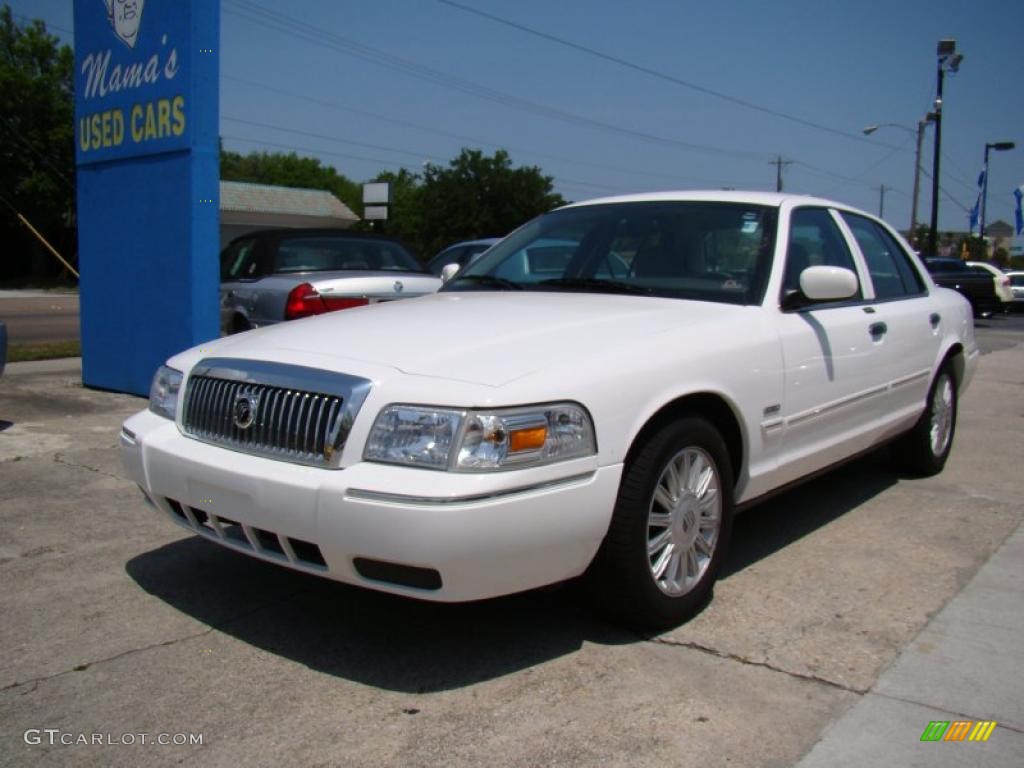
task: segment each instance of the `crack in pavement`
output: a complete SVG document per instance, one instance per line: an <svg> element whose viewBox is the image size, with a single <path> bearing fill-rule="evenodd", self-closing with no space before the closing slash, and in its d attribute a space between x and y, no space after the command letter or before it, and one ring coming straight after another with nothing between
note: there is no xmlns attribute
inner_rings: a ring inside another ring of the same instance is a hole
<svg viewBox="0 0 1024 768"><path fill-rule="evenodd" d="M101 469L87 465L72 461L64 457L60 451L53 455L53 462L74 468L78 468L119 480L126 483L131 483L125 477L111 473Z"/></svg>
<svg viewBox="0 0 1024 768"><path fill-rule="evenodd" d="M0 693L18 689L31 684L33 690L22 692L26 694L32 692L42 683L77 672L82 672L94 666L111 662L132 655L163 647L167 647L206 636L231 624L245 619L283 601L292 599L301 593L298 591L293 591L251 609L230 617L216 624L212 624L202 631L136 648L126 650L112 656L79 664L72 668L51 674L14 682L0 688Z"/></svg>
<svg viewBox="0 0 1024 768"><path fill-rule="evenodd" d="M37 688L39 684L73 673L84 671L93 666L113 661L134 654L161 647L166 647L181 642L202 637L214 631L215 627L211 626L204 631L181 637L127 650L112 656L79 664L70 669L43 676L21 681L16 681L0 688L0 692L5 692L17 689L27 685L33 685Z"/></svg>
<svg viewBox="0 0 1024 768"><path fill-rule="evenodd" d="M870 689L858 688L815 675L793 671L762 661L756 661L737 654L727 652L692 641L680 641L663 638L647 637L646 640L658 644L674 647L680 647L695 650L719 658L738 662L746 665L759 667L783 674L796 679L815 683L862 696L868 693Z"/></svg>

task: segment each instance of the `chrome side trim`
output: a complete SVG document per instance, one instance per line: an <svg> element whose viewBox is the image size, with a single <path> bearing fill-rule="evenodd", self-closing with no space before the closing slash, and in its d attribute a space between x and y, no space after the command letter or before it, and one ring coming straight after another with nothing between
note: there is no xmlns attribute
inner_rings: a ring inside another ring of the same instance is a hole
<svg viewBox="0 0 1024 768"><path fill-rule="evenodd" d="M826 415L840 409L875 396L888 392L890 386L887 384L846 397L829 404L811 409L795 415L786 420L787 426L794 426L810 419Z"/></svg>
<svg viewBox="0 0 1024 768"><path fill-rule="evenodd" d="M890 387L892 390L930 377L931 373L929 370L925 370L897 379L891 382Z"/></svg>
<svg viewBox="0 0 1024 768"><path fill-rule="evenodd" d="M566 486L579 484L595 476L597 472L588 472L561 479L487 493L453 497L438 497L418 496L381 492L363 489L351 488L346 491L345 498L349 499L433 507L479 502Z"/></svg>

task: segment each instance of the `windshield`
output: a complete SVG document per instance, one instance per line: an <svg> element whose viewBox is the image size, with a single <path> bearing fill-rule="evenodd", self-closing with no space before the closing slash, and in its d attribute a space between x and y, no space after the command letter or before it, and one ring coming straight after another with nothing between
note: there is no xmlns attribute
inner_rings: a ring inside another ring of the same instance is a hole
<svg viewBox="0 0 1024 768"><path fill-rule="evenodd" d="M292 238L281 240L278 250L276 264L278 273L357 270L362 271L424 271L415 258L396 242L366 238L318 236L314 237Z"/></svg>
<svg viewBox="0 0 1024 768"><path fill-rule="evenodd" d="M587 206L558 210L533 220L495 246L444 286L445 291L482 290L575 291L633 294L743 304L761 303L775 243L776 209L757 205L711 202L637 202Z"/></svg>

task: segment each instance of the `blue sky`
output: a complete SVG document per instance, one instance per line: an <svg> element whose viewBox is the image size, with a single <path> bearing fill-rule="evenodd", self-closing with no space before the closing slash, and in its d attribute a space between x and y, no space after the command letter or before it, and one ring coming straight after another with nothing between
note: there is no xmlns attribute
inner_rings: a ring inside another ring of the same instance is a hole
<svg viewBox="0 0 1024 768"><path fill-rule="evenodd" d="M774 157L795 161L784 169L785 190L830 197L878 213L880 184L886 186L884 217L902 229L909 225L914 158L912 133L887 127L864 140L860 129L874 123L896 123L913 129L935 99L936 40L952 36L965 58L959 73L946 78L942 147L940 228L965 230L986 141L1017 141L1017 150L992 154L987 219L1013 221L1012 189L1024 182L1024 55L1024 4L1018 0L862 0L694 1L682 0L456 0L463 5L647 68L665 77L652 76L463 10L439 0L222 0L221 129L226 148L280 150L315 156L357 181L383 170L418 169L426 162L445 163L464 146L509 149L515 164L540 165L567 199L579 200L613 193L685 188L775 188ZM72 42L72 0L8 0L17 17L43 19L60 37ZM930 181L923 176L919 221L930 216ZM922 166L931 173L932 128L927 129Z"/></svg>

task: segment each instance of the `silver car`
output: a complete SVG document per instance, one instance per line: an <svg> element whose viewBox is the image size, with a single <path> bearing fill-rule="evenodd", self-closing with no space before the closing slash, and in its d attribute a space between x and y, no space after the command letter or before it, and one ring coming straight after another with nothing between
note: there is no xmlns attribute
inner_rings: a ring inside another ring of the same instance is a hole
<svg viewBox="0 0 1024 768"><path fill-rule="evenodd" d="M222 333L231 334L283 321L380 302L413 297L438 291L441 280L431 275L399 241L385 236L328 229L279 229L254 232L234 239L221 254L220 320Z"/></svg>

